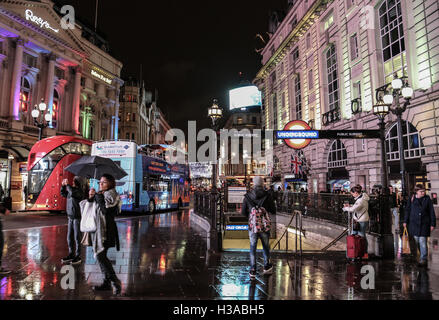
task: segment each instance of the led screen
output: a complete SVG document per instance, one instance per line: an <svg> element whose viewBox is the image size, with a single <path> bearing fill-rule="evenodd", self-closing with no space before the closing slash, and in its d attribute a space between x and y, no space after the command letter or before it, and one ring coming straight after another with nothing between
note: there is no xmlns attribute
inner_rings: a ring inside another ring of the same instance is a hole
<svg viewBox="0 0 439 320"><path fill-rule="evenodd" d="M262 98L261 93L256 86L246 86L248 87L243 87L235 89L229 91L230 103L230 110L236 109L240 109L248 107L257 106L262 106Z"/></svg>

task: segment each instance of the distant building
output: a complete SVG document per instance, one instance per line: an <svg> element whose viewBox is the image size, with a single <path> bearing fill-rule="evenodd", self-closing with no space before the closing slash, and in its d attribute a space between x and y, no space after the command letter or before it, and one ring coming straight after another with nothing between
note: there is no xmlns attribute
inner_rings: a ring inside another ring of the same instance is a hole
<svg viewBox="0 0 439 320"><path fill-rule="evenodd" d="M138 80L128 79L121 91L120 99L119 124L119 139L135 141L138 145L155 144L165 144L165 138L167 131L171 129L163 113L157 106L157 91L146 89L144 83L140 84Z"/></svg>

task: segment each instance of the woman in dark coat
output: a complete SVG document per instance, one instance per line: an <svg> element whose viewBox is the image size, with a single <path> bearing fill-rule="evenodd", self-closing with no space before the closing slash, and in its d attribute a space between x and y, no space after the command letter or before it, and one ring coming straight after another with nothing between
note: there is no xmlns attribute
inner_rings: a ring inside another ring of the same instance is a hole
<svg viewBox="0 0 439 320"><path fill-rule="evenodd" d="M116 294L120 294L121 290L121 283L117 276L111 263L107 256L108 249L115 247L119 251L120 249L118 231L115 219L116 215L119 213L120 207L120 199L115 189L116 183L114 178L110 175L103 175L99 183L100 187L100 191L94 195L94 199L103 215L105 216L105 224L106 234L105 240L98 245L103 246L103 250L97 254L96 258L105 277L104 283L100 286L93 287L97 291L113 290L111 284L113 284L116 290Z"/></svg>
<svg viewBox="0 0 439 320"><path fill-rule="evenodd" d="M432 231L436 228L436 218L432 201L429 196L426 195L425 188L421 185L417 185L415 188L415 195L407 202L404 224L404 228L408 228L409 235L415 238L421 253L420 266L426 266L428 258L428 246L427 241L430 236Z"/></svg>

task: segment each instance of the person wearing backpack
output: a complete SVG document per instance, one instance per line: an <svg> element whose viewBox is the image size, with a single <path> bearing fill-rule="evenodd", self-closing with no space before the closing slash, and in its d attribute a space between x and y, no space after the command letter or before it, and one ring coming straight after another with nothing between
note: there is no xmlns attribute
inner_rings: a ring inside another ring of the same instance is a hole
<svg viewBox="0 0 439 320"><path fill-rule="evenodd" d="M408 200L405 212L405 217L403 226L406 229L408 225L408 232L410 236L414 237L419 248L421 255L419 265L421 267L427 267L428 263L428 246L427 239L431 236L431 232L436 228L436 217L432 201L430 197L426 195L426 191L423 185L420 184L415 186L415 194L412 198Z"/></svg>
<svg viewBox="0 0 439 320"><path fill-rule="evenodd" d="M245 216L249 219L250 258L250 278L255 279L257 274L256 265L256 256L258 239L261 239L263 248L264 264L263 274L267 275L272 273L273 266L270 262L270 252L269 243L271 226L269 214L276 214L276 207L273 199L268 192L264 190L264 181L262 177L255 177L253 180L254 188L245 195L242 207L241 214Z"/></svg>

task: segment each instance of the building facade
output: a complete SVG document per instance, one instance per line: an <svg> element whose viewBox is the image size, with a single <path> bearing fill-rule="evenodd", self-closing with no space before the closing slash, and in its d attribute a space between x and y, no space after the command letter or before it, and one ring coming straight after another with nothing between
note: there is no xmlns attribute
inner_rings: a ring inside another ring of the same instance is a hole
<svg viewBox="0 0 439 320"><path fill-rule="evenodd" d="M43 130L43 137L58 135L77 135L93 140L115 138L119 100L119 93L122 82L120 75L122 64L108 53L108 44L97 35L79 23L74 24L72 29L64 29L61 24L62 15L50 0L32 1L17 1L1 0L0 5L0 173L0 182L4 189L10 189L14 204L20 204L24 197L23 191L27 181L26 169L27 157L30 149L38 139L39 129L35 126L31 113L42 100L46 103L51 116L49 127Z"/></svg>
<svg viewBox="0 0 439 320"><path fill-rule="evenodd" d="M155 144L166 144L165 141L166 134L171 128L166 119L163 113L157 106L157 92L153 90L147 90L143 82L141 86L139 81L130 79L126 81L121 91L120 99L119 124L119 135L120 139L135 141L138 145Z"/></svg>
<svg viewBox="0 0 439 320"><path fill-rule="evenodd" d="M416 183L424 183L431 193L439 193L439 37L439 13L437 1L403 0L299 0L289 2L291 6L287 15L283 21L272 21L275 30L262 52L262 67L254 81L264 93L265 105L263 112L263 124L266 129L281 130L291 120L304 120L315 130L378 129L378 120L372 111L376 98L376 89L392 82L394 74L407 77L408 82L415 92L403 117L404 146L408 175L409 188L413 188ZM369 191L376 185L381 185L380 140L341 140L316 140L303 151L310 169L306 182L310 192L324 192L332 189L347 187L351 184L360 184ZM386 120L386 148L391 184L399 188L401 179L400 172L396 116L390 114ZM291 173L291 159L297 153L278 141L274 146L275 157L274 162L282 177Z"/></svg>

